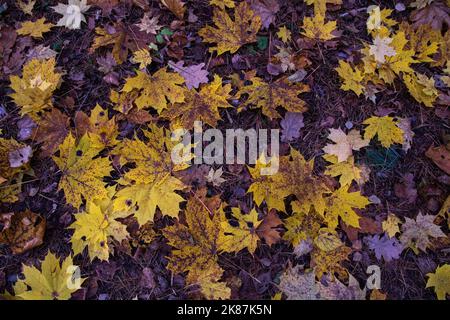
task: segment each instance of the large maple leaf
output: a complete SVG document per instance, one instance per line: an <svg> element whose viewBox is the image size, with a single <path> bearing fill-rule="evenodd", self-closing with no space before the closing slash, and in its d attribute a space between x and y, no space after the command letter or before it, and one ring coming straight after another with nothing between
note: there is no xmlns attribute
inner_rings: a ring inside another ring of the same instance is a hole
<svg viewBox="0 0 450 320"><path fill-rule="evenodd" d="M234 222L232 226L223 215L222 227L224 235L224 241L222 245L223 250L227 252L236 252L248 247L249 252L253 254L256 249L259 240L259 236L257 233L257 228L262 223L258 219L258 214L256 210L252 209L249 214L243 214L239 208L231 208L235 224Z"/></svg>
<svg viewBox="0 0 450 320"><path fill-rule="evenodd" d="M201 121L213 127L217 127L217 121L221 118L219 112L219 108L225 108L232 107L227 100L231 98L230 93L232 89L230 84L223 86L222 83L222 79L216 75L211 83L203 85L199 91L192 89L185 92L185 101L174 105L161 114L162 116L168 118L183 128L188 129L193 129L195 121Z"/></svg>
<svg viewBox="0 0 450 320"><path fill-rule="evenodd" d="M85 279L79 278L79 282L75 278L71 286L68 285L75 274L76 269L73 264L72 258L69 256L61 263L59 259L52 253L49 251L44 260L42 261L40 270L35 267L23 265L23 273L25 277L23 280L19 280L19 284L16 283L15 287L25 284L25 285L30 288L19 294L16 293L18 297L27 300L67 300L71 298L72 293L78 290Z"/></svg>
<svg viewBox="0 0 450 320"><path fill-rule="evenodd" d="M144 133L149 142L144 142L138 139L131 140L127 139L117 146L113 153L120 156L120 165L131 164L135 166L124 174L124 179L120 182L127 186L121 190L117 194L118 201L122 201L127 204L130 208L136 207L135 215L140 225L142 225L149 221L152 221L157 207L161 210L162 214L173 216L177 216L179 211L179 205L184 199L174 191L183 190L185 187L183 183L172 175L172 173L187 167L183 165L176 165L172 162L171 155L171 147L173 143L171 142L167 132L162 128L152 125L149 130Z"/></svg>
<svg viewBox="0 0 450 320"><path fill-rule="evenodd" d="M206 26L199 31L199 35L208 43L217 43L217 46L210 48L210 51L217 51L219 56L220 55L228 51L234 53L242 46L249 43L256 42L257 38L256 35L262 25L260 16L258 16L251 10L246 1L242 2L235 8L234 21L231 18L226 11L215 9L213 19L216 27Z"/></svg>
<svg viewBox="0 0 450 320"><path fill-rule="evenodd" d="M279 171L272 175L261 175L261 170L264 166L265 160L259 159L255 168L249 168L250 173L254 181L247 191L253 193L254 200L258 206L264 201L267 203L269 210L273 208L281 211L285 211L284 199L289 195L294 195L308 213L310 207L314 206L319 213L323 214L325 209L325 202L323 194L330 192L321 180L313 175L313 159L307 162L300 153L294 149L291 149L291 156L280 157Z"/></svg>
<svg viewBox="0 0 450 320"><path fill-rule="evenodd" d="M59 156L54 156L53 159L59 168L62 174L59 184L59 189L64 191L67 203L77 208L82 204L82 197L88 202L98 199L101 199L107 196L107 191L104 183L102 179L109 174L112 169L108 158L97 157L98 149L92 148L92 142L88 135L84 135L77 144L72 134L69 134L64 141L59 147Z"/></svg>
<svg viewBox="0 0 450 320"><path fill-rule="evenodd" d="M276 109L281 107L290 112L303 112L307 110L305 102L298 97L299 93L309 92L309 87L304 84L294 84L283 78L271 83L264 82L261 78L255 77L250 79L252 84L248 86L244 86L237 94L238 99L244 95L248 95L247 99L244 103L245 107L250 105L253 108L261 108L263 114L272 119L275 118L281 118L281 116Z"/></svg>
<svg viewBox="0 0 450 320"><path fill-rule="evenodd" d="M22 77L14 76L10 76L11 88L16 92L10 95L16 104L20 106L22 115L29 114L36 119L36 115L43 110L52 107L52 103L51 99L54 91L59 86L61 78L61 74L54 72L56 62L54 58L47 60L43 60L33 59L26 64L23 69Z"/></svg>
<svg viewBox="0 0 450 320"><path fill-rule="evenodd" d="M221 251L224 240L221 225L222 220L220 210L221 203L219 197L206 198L206 189L202 189L192 196L188 201L185 213L186 225L177 222L172 226L167 227L163 229L163 234L168 240L170 245L175 248L169 258L168 269L176 273L188 271L187 281L202 286L204 295L225 298L229 298L231 291L218 281L223 271L218 264L218 256ZM214 289L220 291L215 293L210 291Z"/></svg>
<svg viewBox="0 0 450 320"><path fill-rule="evenodd" d="M338 216L348 225L358 228L359 226L359 217L354 210L355 207L361 209L366 207L370 202L367 198L361 195L360 192L348 192L349 186L343 186L335 191L327 199L327 204L326 209L325 220L330 228L335 228L338 224Z"/></svg>
<svg viewBox="0 0 450 320"><path fill-rule="evenodd" d="M149 35L145 32L140 30L137 25L128 26L123 23L119 22L107 28L96 27L95 31L97 35L90 49L91 53L100 48L109 46L113 46L112 53L116 63L121 64L126 61L130 52L133 52L143 48L146 48L151 39L152 35Z"/></svg>
<svg viewBox="0 0 450 320"><path fill-rule="evenodd" d="M109 244L110 240L114 239L119 242L127 238L128 234L125 225L115 219L128 217L132 212L115 200L113 200L115 193L114 187L108 190L108 196L100 200L96 200L87 203L85 211L75 215L75 222L69 228L74 230L71 240L73 250L75 255L81 253L87 246L91 262L96 256L101 260L109 260L110 250Z"/></svg>
<svg viewBox="0 0 450 320"><path fill-rule="evenodd" d="M135 101L136 106L140 109L148 107L154 107L160 114L163 109L167 108L167 100L171 103L180 103L184 102L186 89L182 87L185 81L184 78L177 73L171 73L167 72L167 68L161 68L152 75L146 73L141 71L137 71L137 76L127 79L123 89L124 92L130 92L136 89L141 93Z"/></svg>

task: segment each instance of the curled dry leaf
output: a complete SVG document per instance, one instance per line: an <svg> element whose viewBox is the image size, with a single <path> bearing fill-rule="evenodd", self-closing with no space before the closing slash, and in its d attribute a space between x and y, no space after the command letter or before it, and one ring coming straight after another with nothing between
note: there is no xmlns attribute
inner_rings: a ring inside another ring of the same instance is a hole
<svg viewBox="0 0 450 320"><path fill-rule="evenodd" d="M4 225L3 230L0 234L0 243L8 244L14 254L20 254L36 247L42 244L46 226L46 220L40 216L28 210L27 211L13 214L13 213L0 214L0 223Z"/></svg>

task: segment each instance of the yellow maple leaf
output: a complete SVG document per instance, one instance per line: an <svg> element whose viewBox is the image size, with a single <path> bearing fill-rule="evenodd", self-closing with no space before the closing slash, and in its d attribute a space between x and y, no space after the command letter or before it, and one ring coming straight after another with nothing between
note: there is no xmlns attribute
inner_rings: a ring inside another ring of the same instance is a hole
<svg viewBox="0 0 450 320"><path fill-rule="evenodd" d="M157 206L160 209L162 214L174 217L178 216L180 203L186 200L174 191L180 191L185 189L186 187L181 181L167 174L166 176L158 179L151 183L143 184L139 184L128 186L118 191L117 196L117 201L125 205L130 211L134 211L134 214L138 222L141 226L150 221L153 221Z"/></svg>
<svg viewBox="0 0 450 320"><path fill-rule="evenodd" d="M426 24L420 25L416 28L412 25L406 22L404 22L399 25L399 30L405 33L405 35L409 41L408 46L414 50L415 54L415 59L420 62L432 63L434 60L431 56L438 52L439 45L441 41L442 41L440 31L434 29L429 25Z"/></svg>
<svg viewBox="0 0 450 320"><path fill-rule="evenodd" d="M352 249L345 246L341 246L331 251L313 250L311 257L311 265L314 269L317 278L320 279L324 275L329 274L332 280L335 278L335 273L337 273L339 277L344 278L348 277L348 272L341 264L342 261L347 260L349 255L352 251Z"/></svg>
<svg viewBox="0 0 450 320"><path fill-rule="evenodd" d="M179 180L171 175L175 171L183 169L173 163L171 157L171 143L167 132L162 128L152 125L148 131L143 131L149 141L146 143L138 139L131 140L127 139L117 146L113 153L120 156L120 165L134 164L135 168L131 169L125 173L121 183L127 186L118 192L116 196L118 200L127 206L131 210L136 207L135 215L140 225L152 221L157 207L161 210L162 214L173 216L177 216L179 211L179 205L184 199L174 191L182 190L185 188L184 184Z"/></svg>
<svg viewBox="0 0 450 320"><path fill-rule="evenodd" d="M428 273L427 276L429 278L426 285L426 288L433 287L436 294L439 300L445 300L447 294L450 294L450 264L447 264L440 266L436 269L434 273Z"/></svg>
<svg viewBox="0 0 450 320"><path fill-rule="evenodd" d="M392 9L384 9L380 10L380 6L372 5L367 8L367 13L369 13L369 17L367 20L366 24L368 32L375 36L378 34L384 34L389 31L387 30L395 25L398 23L394 20L389 18L393 11Z"/></svg>
<svg viewBox="0 0 450 320"><path fill-rule="evenodd" d="M226 11L215 9L213 19L216 27L206 26L199 31L199 35L208 43L216 43L217 47L211 47L209 51L217 51L218 55L220 55L228 51L233 54L242 46L249 43L256 42L256 35L262 25L261 18L252 11L248 3L244 1L239 4L235 9L234 14L234 22Z"/></svg>
<svg viewBox="0 0 450 320"><path fill-rule="evenodd" d="M400 233L399 225L401 221L400 220L397 216L393 214L389 214L386 220L385 219L382 223L383 232L384 230L390 238L392 238L398 233Z"/></svg>
<svg viewBox="0 0 450 320"><path fill-rule="evenodd" d="M201 121L213 127L217 127L217 121L221 118L219 112L219 108L225 108L232 107L227 100L231 98L230 93L232 89L230 84L222 85L222 80L218 75L214 75L214 80L210 83L202 85L199 91L192 89L185 92L185 102L175 104L164 111L161 116L169 119L185 129L194 129L194 121Z"/></svg>
<svg viewBox="0 0 450 320"><path fill-rule="evenodd" d="M325 207L325 202L323 194L330 192L323 182L318 178L314 176L312 172L314 164L314 159L306 161L298 150L292 149L290 156L279 157L279 168L278 172L272 175L261 175L261 169L267 164L267 160L263 159L259 159L255 168L248 168L252 177L253 182L247 191L253 193L254 202L259 206L265 200L269 210L273 208L281 211L285 211L284 198L291 194L296 196L298 201L304 206L304 211L308 212L310 207L313 205L317 212L323 214Z"/></svg>
<svg viewBox="0 0 450 320"><path fill-rule="evenodd" d="M404 140L404 132L397 125L397 120L392 117L388 116L380 117L372 116L364 121L363 124L369 125L365 128L364 137L365 140L370 140L377 135L378 139L384 148L389 148L392 144L397 143L402 144Z"/></svg>
<svg viewBox="0 0 450 320"><path fill-rule="evenodd" d="M28 3L23 1L24 0L17 0L16 3L22 11L26 14L31 15L33 14L32 11L35 5L36 1L37 0L28 0Z"/></svg>
<svg viewBox="0 0 450 320"><path fill-rule="evenodd" d="M69 256L61 262L54 254L49 251L43 261L42 261L40 270L34 267L23 265L24 280L19 280L19 282L31 288L17 295L24 300L67 300L71 298L72 293L80 289L82 284L85 280L79 276L79 268L73 265L72 258Z"/></svg>
<svg viewBox="0 0 450 320"><path fill-rule="evenodd" d="M314 5L314 14L320 14L325 15L326 9L326 5L329 3L335 5L337 5L342 4L342 0L305 0L305 3L308 5Z"/></svg>
<svg viewBox="0 0 450 320"><path fill-rule="evenodd" d="M324 15L317 13L312 17L305 17L303 21L303 27L302 25L303 30L302 34L309 38L314 39L325 41L335 38L335 36L331 33L336 30L336 21L329 21L325 23Z"/></svg>
<svg viewBox="0 0 450 320"><path fill-rule="evenodd" d="M77 144L74 138L70 133L59 147L59 156L53 156L53 159L59 168L62 174L58 188L64 191L67 203L76 208L80 207L83 198L88 202L98 199L104 199L107 195L107 191L104 183L102 179L109 174L112 169L108 158L97 157L98 149L92 147L92 141L88 135L84 135Z"/></svg>
<svg viewBox="0 0 450 320"><path fill-rule="evenodd" d="M295 84L290 83L287 79L282 78L272 83L267 83L259 77L252 77L250 80L253 84L241 88L237 94L237 98L241 98L244 94L249 96L242 106L250 106L254 108L260 108L263 114L272 119L277 118L281 118L281 116L276 109L281 107L290 112L303 112L307 110L305 102L298 97L299 93L308 92L309 88L307 85L299 83Z"/></svg>
<svg viewBox="0 0 450 320"><path fill-rule="evenodd" d="M412 73L413 71L411 64L418 62L414 58L415 53L413 49L406 49L408 41L405 36L404 32L398 31L392 38L392 40L388 46L392 48L392 52L388 55L384 56L384 62L377 61L370 51L370 46L366 45L362 50L363 57L362 59L364 66L364 73L370 76L377 74L380 79L389 84L393 83L395 76L404 73ZM385 38L389 35L379 35L380 38ZM395 54L391 54L394 52L395 50Z"/></svg>
<svg viewBox="0 0 450 320"><path fill-rule="evenodd" d="M323 222L322 216L318 214L312 209L308 212L303 211L302 206L296 201L292 203L292 209L294 214L286 219L284 225L287 230L283 235L283 239L289 241L295 247L301 243L301 241L305 241L307 240L311 241L316 238Z"/></svg>
<svg viewBox="0 0 450 320"><path fill-rule="evenodd" d="M230 299L231 295L231 289L227 286L225 282L221 282L219 281L224 271L217 263L211 264L208 268L204 269L194 269L190 271L186 278L187 283L200 286L200 290L203 295L206 299L214 300L225 299Z"/></svg>
<svg viewBox="0 0 450 320"><path fill-rule="evenodd" d="M115 195L115 188L109 188L107 198L96 200L87 203L85 211L75 215L75 222L68 227L74 230L71 240L74 255L81 253L87 245L91 261L96 257L102 260L108 260L110 253L109 243L111 238L120 242L128 237L128 233L125 225L115 219L128 217L132 212L118 208L113 199Z"/></svg>
<svg viewBox="0 0 450 320"><path fill-rule="evenodd" d="M16 104L21 107L21 115L29 114L32 118L36 118L38 113L44 110L52 107L52 103L51 99L54 91L59 86L61 78L61 74L54 71L56 62L54 58L44 60L34 59L26 63L23 69L22 77L14 76L10 76L11 88L16 92L10 95Z"/></svg>
<svg viewBox="0 0 450 320"><path fill-rule="evenodd" d="M185 88L182 87L185 81L183 77L177 73L171 73L167 72L167 68L161 68L152 75L146 73L141 71L137 71L137 75L134 77L126 79L123 89L123 92L130 92L136 89L140 92L139 97L135 100L136 106L140 109L152 107L154 108L160 113L163 109L167 108L168 102L173 103L182 103L185 99Z"/></svg>
<svg viewBox="0 0 450 320"><path fill-rule="evenodd" d="M357 94L358 96L363 93L364 87L362 84L363 82L364 76L361 71L357 68L353 69L350 64L342 60L339 60L339 66L335 69L343 80L343 84L341 85L341 89L347 91L351 90Z"/></svg>
<svg viewBox="0 0 450 320"><path fill-rule="evenodd" d="M287 42L291 41L291 31L284 26L282 27L281 27L277 33L277 36L285 43L289 43Z"/></svg>
<svg viewBox="0 0 450 320"><path fill-rule="evenodd" d="M315 237L313 242L315 247L319 249L320 250L328 252L332 251L342 246L343 244L335 230L327 228L320 228L316 237Z"/></svg>
<svg viewBox="0 0 450 320"><path fill-rule="evenodd" d="M225 8L235 8L235 4L233 0L210 0L210 2L209 2L211 6L214 5L218 7L222 10L225 10Z"/></svg>
<svg viewBox="0 0 450 320"><path fill-rule="evenodd" d="M23 175L30 169L29 161L32 156L32 151L31 147L19 142L14 139L8 139L0 138L0 185L1 183L0 192L0 202L11 203L18 201L18 195L21 191L22 181Z"/></svg>
<svg viewBox="0 0 450 320"><path fill-rule="evenodd" d="M49 32L52 27L54 27L55 26L51 23L46 23L46 19L44 17L33 22L31 21L27 21L22 23L21 28L16 31L20 35L28 35L34 38L43 38L43 34Z"/></svg>
<svg viewBox="0 0 450 320"><path fill-rule="evenodd" d="M115 147L120 142L117 140L118 132L118 126L114 117L109 120L109 113L107 109L103 109L98 103L91 113L89 117L82 112L77 112L75 118L77 132L77 136L81 136L88 133L91 141L91 148L94 148L100 151L108 147Z"/></svg>
<svg viewBox="0 0 450 320"><path fill-rule="evenodd" d="M343 186L350 185L354 181L358 182L363 182L362 169L355 164L353 156L349 157L345 162L339 162L336 156L332 155L324 155L323 158L327 161L332 163L326 167L325 174L334 177L340 176L339 181L340 185Z"/></svg>
<svg viewBox="0 0 450 320"><path fill-rule="evenodd" d="M348 192L349 186L341 186L340 188L333 192L331 196L327 198L327 205L325 209L326 213L324 218L329 228L336 228L338 224L338 217L341 217L342 221L347 225L352 227L359 228L359 218L358 214L353 210L356 208L361 209L366 207L370 202L366 197L362 196L359 191L355 192Z"/></svg>
<svg viewBox="0 0 450 320"><path fill-rule="evenodd" d="M404 82L408 89L411 95L419 102L423 104L428 107L433 107L433 104L439 95L438 91L435 87L435 82L433 77L428 78L426 75L418 73L414 73L412 74L405 74L403 77Z"/></svg>
<svg viewBox="0 0 450 320"><path fill-rule="evenodd" d="M236 219L237 226L232 225L231 226L223 213L223 220L221 225L224 235L224 239L221 248L227 252L237 252L245 248L248 248L249 252L253 254L255 252L259 238L258 234L256 232L257 227L261 224L262 221L258 221L258 214L255 209L252 209L249 214L242 214L239 208L231 208L232 212L232 216Z"/></svg>
<svg viewBox="0 0 450 320"><path fill-rule="evenodd" d="M223 240L223 233L221 227L220 198L216 196L211 198L206 198L206 189L201 189L189 199L185 212L186 221L186 225L177 222L172 226L167 227L162 230L163 235L168 239L168 243L174 248L169 259L168 269L176 273L188 271L187 280L189 284L203 285L202 292L207 297L229 298L230 291L222 284L218 282L223 271L218 264L218 256L221 251Z"/></svg>
<svg viewBox="0 0 450 320"><path fill-rule="evenodd" d="M152 58L148 49L144 48L139 50L138 50L133 53L133 56L131 60L132 63L139 64L139 69L145 69L147 65L150 65L152 61Z"/></svg>

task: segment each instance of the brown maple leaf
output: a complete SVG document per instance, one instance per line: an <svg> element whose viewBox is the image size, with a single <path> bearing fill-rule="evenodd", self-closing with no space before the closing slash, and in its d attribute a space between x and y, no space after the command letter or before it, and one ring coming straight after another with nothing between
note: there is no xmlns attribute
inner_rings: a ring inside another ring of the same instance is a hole
<svg viewBox="0 0 450 320"><path fill-rule="evenodd" d="M0 214L0 223L4 225L3 230L0 234L0 244L3 243L8 244L14 254L19 254L36 247L42 244L46 225L46 221L40 216L28 210L27 211L13 214L13 213Z"/></svg>
<svg viewBox="0 0 450 320"><path fill-rule="evenodd" d="M282 221L277 215L276 210L272 209L263 220L256 230L257 233L260 238L265 240L269 246L278 242L281 239L280 230L276 228L284 223Z"/></svg>
<svg viewBox="0 0 450 320"><path fill-rule="evenodd" d="M38 143L42 143L41 150L41 156L46 157L51 156L57 149L59 145L63 142L69 131L70 124L70 119L60 111L53 107L50 111L44 114L38 123L38 127L33 131L34 140Z"/></svg>

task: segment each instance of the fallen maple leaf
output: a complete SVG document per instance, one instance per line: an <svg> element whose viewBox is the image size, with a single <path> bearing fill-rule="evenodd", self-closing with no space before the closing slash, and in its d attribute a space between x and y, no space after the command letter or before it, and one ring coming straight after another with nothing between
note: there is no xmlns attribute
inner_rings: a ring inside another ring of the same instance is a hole
<svg viewBox="0 0 450 320"><path fill-rule="evenodd" d="M364 76L361 71L357 68L353 69L350 64L342 60L339 60L339 66L335 69L343 81L341 88L346 91L352 90L354 92L359 96L363 91L365 87L362 83L364 78Z"/></svg>
<svg viewBox="0 0 450 320"><path fill-rule="evenodd" d="M370 47L369 53L374 56L376 62L381 63L381 64L386 62L385 56L386 57L392 57L396 55L396 52L394 48L390 46L391 43L393 39L388 37L382 38L376 36L373 42L373 45L368 46Z"/></svg>
<svg viewBox="0 0 450 320"><path fill-rule="evenodd" d="M60 3L56 6L52 7L55 12L64 16L58 21L57 26L63 26L70 29L80 29L81 25L81 21L87 23L83 14L91 7L87 4L87 0L69 0L67 5Z"/></svg>
<svg viewBox="0 0 450 320"><path fill-rule="evenodd" d="M97 35L90 49L91 53L100 48L107 46L113 45L112 53L114 58L119 65L126 61L130 52L136 51L142 48L146 48L151 38L147 33L139 30L138 26L134 25L129 26L121 22L117 22L112 26L108 26L105 28L97 27L95 31Z"/></svg>
<svg viewBox="0 0 450 320"><path fill-rule="evenodd" d="M120 242L128 237L128 233L125 225L117 221L118 218L124 218L132 214L132 211L124 210L123 206L113 200L115 193L114 188L108 189L108 196L103 199L87 203L85 211L75 215L75 222L68 227L74 230L71 240L74 255L81 253L87 246L91 261L96 257L102 260L109 260L110 248L109 246L110 238Z"/></svg>
<svg viewBox="0 0 450 320"><path fill-rule="evenodd" d="M450 152L445 145L442 145L438 147L430 146L426 152L425 155L429 158L442 170L448 174L450 174Z"/></svg>
<svg viewBox="0 0 450 320"><path fill-rule="evenodd" d="M204 293L209 296L220 296L220 298L229 298L231 292L223 284L212 286L213 283L217 284L223 271L218 264L218 255L221 251L223 240L223 235L221 227L222 218L219 209L221 205L220 197L206 198L206 189L202 189L190 198L187 204L185 213L186 219L186 225L177 222L172 226L167 227L162 230L163 234L168 240L169 245L175 248L168 259L169 259L168 269L176 273L188 271L187 278L191 284L197 284L205 286ZM212 294L211 289L217 290L222 294Z"/></svg>
<svg viewBox="0 0 450 320"><path fill-rule="evenodd" d="M450 294L450 264L444 264L444 265L437 267L434 273L428 273L427 276L429 278L426 285L426 288L433 287L438 299L441 300L445 300L447 294Z"/></svg>
<svg viewBox="0 0 450 320"><path fill-rule="evenodd" d="M422 25L430 25L432 28L441 31L444 25L450 26L450 10L449 6L441 1L434 1L431 4L419 10L415 10L411 15L411 20L413 21L416 28Z"/></svg>
<svg viewBox="0 0 450 320"><path fill-rule="evenodd" d="M119 162L121 165L130 164L134 164L134 168L125 173L121 184L125 185L124 189L119 190L116 196L118 202L122 201L131 210L135 210L135 215L140 225L143 225L149 221L153 221L157 206L161 210L162 214L174 217L178 215L180 203L185 200L174 191L183 190L186 186L179 180L171 175L174 171L186 168L187 166L179 168L172 162L171 155L171 145L170 136L163 128L159 128L155 125L151 125L147 131L144 131L145 136L150 140L147 144L138 139L131 140L127 138L112 151L116 155L120 156Z"/></svg>
<svg viewBox="0 0 450 320"><path fill-rule="evenodd" d="M219 169L215 170L212 167L206 177L206 179L207 181L213 184L213 186L218 187L224 182L226 181L226 180L222 178L223 170L221 166Z"/></svg>
<svg viewBox="0 0 450 320"><path fill-rule="evenodd" d="M185 6L184 8L185 3L184 3L180 0L161 0L161 3L171 11L178 19L183 20L184 14L186 10Z"/></svg>
<svg viewBox="0 0 450 320"><path fill-rule="evenodd" d="M10 76L11 88L16 92L10 95L16 104L20 106L22 115L28 114L35 119L38 113L45 109L52 108L52 103L51 99L54 91L59 86L62 74L55 72L55 66L56 62L54 58L47 60L42 60L34 59L26 63L23 68L22 77L14 76Z"/></svg>
<svg viewBox="0 0 450 320"><path fill-rule="evenodd" d="M145 13L139 24L135 24L139 27L140 31L144 31L148 34L157 34L158 30L159 30L163 27L159 25L158 26L159 16L155 16L151 18L149 13Z"/></svg>
<svg viewBox="0 0 450 320"><path fill-rule="evenodd" d="M277 13L280 9L280 6L277 0L252 0L251 3L251 8L261 19L261 21L263 28L269 28L271 24L275 22L275 17Z"/></svg>
<svg viewBox="0 0 450 320"><path fill-rule="evenodd" d="M325 41L335 38L333 33L336 29L336 21L329 21L325 23L324 16L319 13L311 17L305 17L303 21L303 27L302 25L303 30L302 34L309 38L314 39Z"/></svg>
<svg viewBox="0 0 450 320"><path fill-rule="evenodd" d="M28 0L28 2L26 1L21 0L17 0L16 3L23 12L28 15L32 15L33 14L32 11L36 3L36 0Z"/></svg>
<svg viewBox="0 0 450 320"><path fill-rule="evenodd" d="M306 103L297 96L301 93L308 92L309 88L307 85L299 83L293 84L286 79L281 78L275 82L269 83L264 82L260 77L252 77L250 80L253 84L245 86L238 91L237 95L238 99L245 95L249 95L243 106L250 106L253 108L261 108L262 113L271 119L276 118L282 118L277 109L279 106L291 112L303 112L307 110Z"/></svg>
<svg viewBox="0 0 450 320"><path fill-rule="evenodd" d="M382 222L382 227L383 229L390 238L392 238L398 233L400 233L399 225L401 222L399 218L393 214L390 213L385 221Z"/></svg>
<svg viewBox="0 0 450 320"><path fill-rule="evenodd" d="M244 1L239 4L235 9L234 22L225 11L215 9L213 19L216 27L206 26L199 31L199 35L208 43L217 43L217 46L210 48L210 51L217 51L218 55L220 55L228 51L233 54L243 45L257 41L256 35L261 26L261 19L251 10L249 5Z"/></svg>
<svg viewBox="0 0 450 320"><path fill-rule="evenodd" d="M193 88L198 88L200 84L204 83L208 83L208 76L209 72L207 70L203 70L206 64L202 63L197 65L184 66L184 61L182 60L176 63L169 61L168 65L176 72L180 74L185 80L186 87L190 90Z"/></svg>
<svg viewBox="0 0 450 320"><path fill-rule="evenodd" d="M181 86L184 82L184 78L176 73L171 73L167 72L167 68L161 68L151 76L141 71L137 71L137 75L134 77L126 79L126 82L122 90L127 93L136 89L140 92L139 97L135 100L136 106L140 109L147 107L153 107L160 113L168 107L167 99L171 104L185 102L185 89Z"/></svg>
<svg viewBox="0 0 450 320"><path fill-rule="evenodd" d="M283 273L280 277L280 283L278 287L288 300L317 300L319 297L319 286L316 282L315 278L315 274L313 270L308 271L302 270L301 265L296 265L295 267L289 266Z"/></svg>
<svg viewBox="0 0 450 320"><path fill-rule="evenodd" d="M49 32L50 30L54 25L50 23L46 23L46 19L44 17L33 22L31 21L27 21L23 23L22 22L21 28L16 31L20 35L28 35L34 38L43 38L43 34Z"/></svg>
<svg viewBox="0 0 450 320"><path fill-rule="evenodd" d="M300 129L304 127L303 114L298 112L287 112L284 118L280 121L280 125L282 129L281 141L288 142L299 138L300 134Z"/></svg>
<svg viewBox="0 0 450 320"><path fill-rule="evenodd" d="M417 255L421 249L424 253L431 243L428 237L432 237L436 238L441 237L447 237L442 231L440 227L433 222L436 217L432 215L422 215L419 211L419 213L415 219L411 219L405 216L405 222L402 226L402 233L400 237L400 241L405 247L409 246Z"/></svg>
<svg viewBox="0 0 450 320"><path fill-rule="evenodd" d="M170 119L174 127L180 127L187 129L193 129L195 121L201 121L208 124L214 128L217 124L218 120L221 119L219 108L227 108L232 107L230 103L227 100L231 98L230 93L232 89L230 84L222 85L222 79L215 74L214 79L211 83L202 85L199 91L192 89L184 93L185 101L180 103L176 103L161 114L162 117Z"/></svg>
<svg viewBox="0 0 450 320"><path fill-rule="evenodd" d="M328 154L337 156L338 162L346 161L349 157L353 155L352 151L354 150L359 151L360 149L369 145L369 141L366 139L363 140L358 130L352 130L346 135L339 127L338 129L330 129L330 133L328 139L334 142L334 145L328 144L323 148L324 152Z"/></svg>
<svg viewBox="0 0 450 320"><path fill-rule="evenodd" d="M102 181L103 177L108 175L112 169L108 158L96 157L98 152L97 148L91 148L92 142L88 135L84 135L77 144L72 134L69 134L64 141L59 147L60 156L53 156L53 159L61 171L62 175L58 185L59 189L64 191L67 203L78 209L82 203L82 197L88 202L97 199L101 199L107 196L107 192L104 182Z"/></svg>
<svg viewBox="0 0 450 320"><path fill-rule="evenodd" d="M280 232L281 230L276 228L284 224L282 220L281 220L276 212L277 211L273 209L269 211L269 212L257 228L256 231L258 235L261 239L264 239L267 245L271 246L281 240Z"/></svg>
<svg viewBox="0 0 450 320"><path fill-rule="evenodd" d="M23 265L23 273L25 278L23 280L19 280L19 283L24 284L30 289L25 289L25 291L17 295L17 296L25 300L67 300L71 298L72 293L80 289L82 284L85 280L84 278L76 277L76 273L79 268L73 265L72 257L69 256L61 262L54 254L49 251L43 262L42 260L40 270L34 267Z"/></svg>
<svg viewBox="0 0 450 320"><path fill-rule="evenodd" d="M380 235L376 235L372 236L369 236L365 239L367 243L369 248L375 252L375 255L378 260L384 259L384 261L389 262L394 259L399 259L400 255L403 250L403 248L399 241L395 238L391 238L385 235L381 237Z"/></svg>
<svg viewBox="0 0 450 320"><path fill-rule="evenodd" d="M0 216L0 221L4 226L3 230L0 233L0 242L9 245L14 255L15 254L20 254L41 245L43 242L46 226L46 220L40 216L28 210L23 212L2 214Z"/></svg>
<svg viewBox="0 0 450 320"><path fill-rule="evenodd" d="M397 120L392 117L388 116L381 117L371 116L362 123L368 125L365 130L364 135L364 140L370 140L377 135L378 139L381 143L383 147L388 148L393 144L396 143L402 144L404 141L404 133L397 125Z"/></svg>
<svg viewBox="0 0 450 320"><path fill-rule="evenodd" d="M56 108L52 108L51 111L45 113L40 119L38 123L38 127L34 129L33 135L34 139L37 143L42 143L41 150L41 155L45 157L53 155L56 150L57 150L59 145L63 142L69 132L70 120L69 118Z"/></svg>

